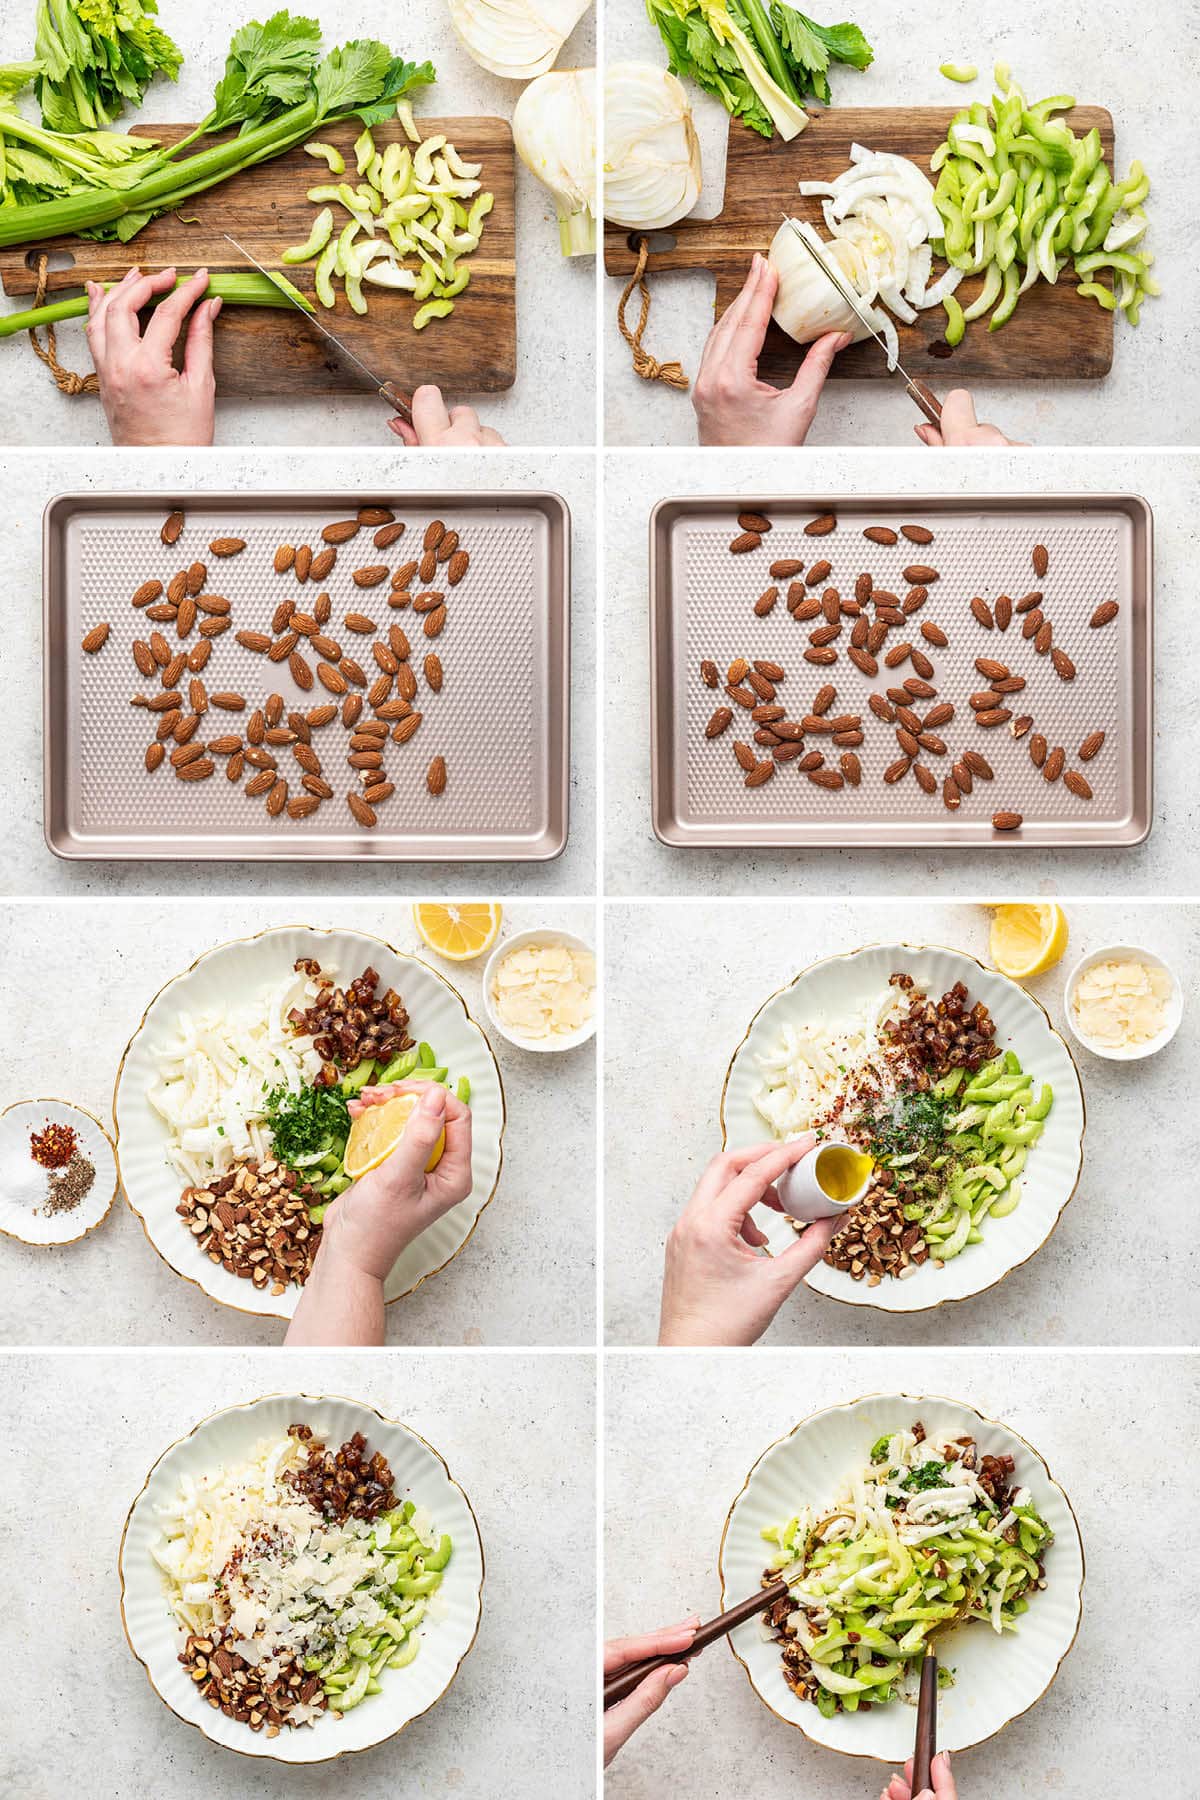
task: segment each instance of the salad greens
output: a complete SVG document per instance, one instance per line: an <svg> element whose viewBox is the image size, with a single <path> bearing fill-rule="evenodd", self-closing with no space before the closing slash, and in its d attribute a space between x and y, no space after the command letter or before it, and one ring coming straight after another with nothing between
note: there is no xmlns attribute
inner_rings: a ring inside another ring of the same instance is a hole
<svg viewBox="0 0 1200 1800"><path fill-rule="evenodd" d="M35 129L9 104L0 107L0 246L72 233L129 240L149 221L242 170L271 159L308 140L316 128L356 118L369 125L390 116L409 94L436 79L432 64L407 62L376 40L354 40L321 56L320 30L313 21L280 10L264 23L253 22L235 33L209 116L186 139L166 149L109 133L90 134L83 145L71 137ZM238 125L235 137L185 156L199 137ZM6 140L11 137L22 147L16 173L6 168Z"/></svg>
<svg viewBox="0 0 1200 1800"><path fill-rule="evenodd" d="M1033 1594L1045 1584L1044 1559L1054 1537L1026 1489L1010 1486L1010 1460L982 1455L969 1437L936 1449L919 1427L879 1438L836 1506L818 1516L810 1506L781 1526L765 1527L762 1537L779 1548L770 1565L772 1575L800 1560L803 1572L788 1580L795 1607L783 1636L785 1674L794 1691L813 1701L824 1716L888 1702L904 1693L934 1633L958 1621L987 1621L997 1634L1014 1631Z"/></svg>
<svg viewBox="0 0 1200 1800"><path fill-rule="evenodd" d="M825 27L780 0L646 0L648 15L656 25L670 54L670 70L678 76L689 76L752 129L769 138L777 131L786 140L798 134L808 121L802 104L809 95L826 104L830 99L828 68L836 61L864 70L873 61L873 50L860 29L851 23Z"/></svg>

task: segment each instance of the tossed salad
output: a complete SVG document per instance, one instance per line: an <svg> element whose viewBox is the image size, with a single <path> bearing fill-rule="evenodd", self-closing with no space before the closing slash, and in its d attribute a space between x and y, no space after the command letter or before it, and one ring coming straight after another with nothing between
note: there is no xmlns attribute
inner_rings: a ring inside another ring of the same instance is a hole
<svg viewBox="0 0 1200 1800"><path fill-rule="evenodd" d="M1016 1630L1033 1594L1046 1585L1045 1558L1054 1537L1027 1489L1013 1484L1014 1458L985 1453L970 1435L935 1445L919 1423L876 1441L864 1466L852 1473L833 1507L822 1512L810 1506L761 1534L778 1549L767 1570L768 1579L799 1563L789 1597L775 1603L769 1617L781 1643L785 1678L792 1690L828 1717L909 1696L929 1640L952 1624L986 1622L997 1635ZM947 1686L953 1675L943 1668L938 1678Z"/></svg>

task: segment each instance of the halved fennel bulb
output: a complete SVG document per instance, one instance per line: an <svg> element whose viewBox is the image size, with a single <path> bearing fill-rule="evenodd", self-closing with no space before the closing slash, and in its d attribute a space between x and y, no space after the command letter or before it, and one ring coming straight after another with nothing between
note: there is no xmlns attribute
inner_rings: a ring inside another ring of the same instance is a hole
<svg viewBox="0 0 1200 1800"><path fill-rule="evenodd" d="M512 119L515 146L523 162L555 197L562 253L566 256L591 254L595 247L596 185L596 82L594 69L550 72L531 82L518 100Z"/></svg>
<svg viewBox="0 0 1200 1800"><path fill-rule="evenodd" d="M665 228L685 216L695 205L701 190L701 155L685 90L676 77L654 65L630 62L609 65L605 73L604 213L611 222L630 229L646 231Z"/></svg>
<svg viewBox="0 0 1200 1800"><path fill-rule="evenodd" d="M590 5L590 0L448 0L451 22L472 58L488 71L505 78L528 81L551 70L563 44Z"/></svg>
<svg viewBox="0 0 1200 1800"><path fill-rule="evenodd" d="M889 367L894 367L898 357L898 336L890 314L910 324L920 311L939 304L958 287L964 271L952 266L931 287L932 239L940 240L944 229L934 203L932 186L917 165L902 156L873 152L857 144L851 148L851 166L830 183L801 182L801 194L820 198L829 238L824 240L810 223L799 227L807 240L858 297L868 317L887 342ZM801 344L832 330L851 331L857 341L869 334L814 262L788 223L777 232L769 254L780 280L774 313L777 323Z"/></svg>

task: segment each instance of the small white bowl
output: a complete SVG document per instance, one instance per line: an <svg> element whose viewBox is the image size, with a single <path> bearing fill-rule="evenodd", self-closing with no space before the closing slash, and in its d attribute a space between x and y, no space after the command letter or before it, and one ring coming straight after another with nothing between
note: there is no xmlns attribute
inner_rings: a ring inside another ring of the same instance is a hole
<svg viewBox="0 0 1200 1800"><path fill-rule="evenodd" d="M1166 1046L1176 1034L1182 1018L1183 1002L1181 986L1174 972L1166 962L1153 952L1137 946L1114 945L1099 948L1080 959L1071 970L1065 987L1064 1000L1067 1026L1079 1044L1092 1054L1102 1059L1120 1062L1141 1060L1155 1054ZM1141 1045L1117 1049L1099 1044L1087 1037L1079 1027L1074 1013L1074 996L1081 976L1098 963L1110 960L1133 960L1164 971L1172 982L1172 992L1167 1009L1167 1023L1158 1036Z"/></svg>
<svg viewBox="0 0 1200 1800"><path fill-rule="evenodd" d="M555 1053L572 1049L590 1040L596 1031L596 1004L599 994L599 979L596 984L592 1014L589 1020L573 1034L543 1039L523 1038L510 1030L498 1019L492 1000L492 979L500 962L515 950L533 945L562 945L577 952L595 957L594 948L583 939L567 931L547 927L523 931L498 943L488 960L483 976L483 999L489 1021L496 1031L515 1047L535 1053Z"/></svg>
<svg viewBox="0 0 1200 1800"><path fill-rule="evenodd" d="M62 1124L75 1129L80 1150L92 1163L96 1174L91 1190L74 1209L47 1215L40 1206L35 1210L28 1200L7 1192L0 1192L0 1233L38 1247L62 1246L80 1241L103 1221L113 1205L118 1189L117 1164L112 1139L96 1117L74 1103L51 1098L17 1101L0 1112L0 1142L6 1155L28 1156L32 1181L38 1182L51 1171L40 1171L29 1149L30 1134L43 1130L48 1123Z"/></svg>

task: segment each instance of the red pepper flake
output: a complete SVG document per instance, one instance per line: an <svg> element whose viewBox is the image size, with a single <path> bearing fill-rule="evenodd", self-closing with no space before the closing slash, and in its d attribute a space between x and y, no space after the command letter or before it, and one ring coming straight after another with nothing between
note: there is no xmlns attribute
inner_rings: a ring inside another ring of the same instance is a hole
<svg viewBox="0 0 1200 1800"><path fill-rule="evenodd" d="M49 1123L41 1134L31 1134L31 1153L33 1160L48 1170L65 1168L75 1154L77 1146L77 1135L73 1128L59 1123Z"/></svg>

